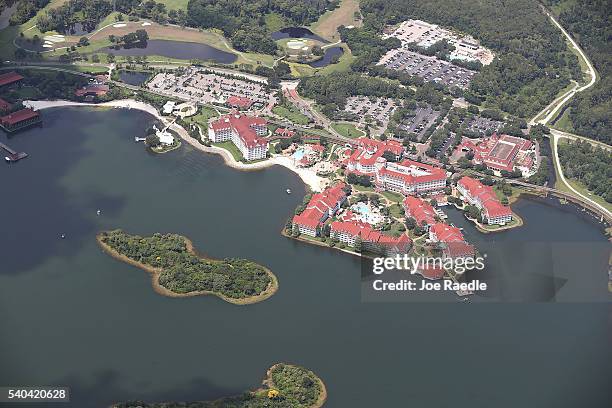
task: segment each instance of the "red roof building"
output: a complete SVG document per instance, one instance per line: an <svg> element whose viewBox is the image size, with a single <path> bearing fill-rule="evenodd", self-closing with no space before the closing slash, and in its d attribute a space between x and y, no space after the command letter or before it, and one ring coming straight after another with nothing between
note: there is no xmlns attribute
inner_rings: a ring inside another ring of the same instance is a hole
<svg viewBox="0 0 612 408"><path fill-rule="evenodd" d="M79 97L88 96L94 96L98 97L106 95L109 91L109 86L105 84L91 84L75 90L75 95Z"/></svg>
<svg viewBox="0 0 612 408"><path fill-rule="evenodd" d="M411 194L417 194L434 192L442 190L446 187L446 172L444 169L410 160L404 160L402 163L396 163L388 162L377 171L375 182L376 186L382 189L401 193L406 195Z"/></svg>
<svg viewBox="0 0 612 408"><path fill-rule="evenodd" d="M331 223L331 237L339 240L344 243L354 247L358 238L362 241L362 250L388 255L398 253L407 253L412 245L411 239L405 234L395 237L381 233L380 231L373 230L369 224L357 221L336 221Z"/></svg>
<svg viewBox="0 0 612 408"><path fill-rule="evenodd" d="M515 170L520 170L523 176L527 177L535 172L534 164L536 163L535 157L538 155L537 146L529 140L508 135L499 135L495 133L489 137L484 139L474 140L467 138L463 138L460 148L468 151L472 151L474 155L473 162L476 164L483 164L488 168L499 173L503 171L511 172Z"/></svg>
<svg viewBox="0 0 612 408"><path fill-rule="evenodd" d="M489 225L495 224L503 225L512 220L512 212L509 206L502 205L492 187L483 185L481 182L470 177L465 176L460 179L457 184L457 189L465 201L470 204L475 206L480 209L483 217Z"/></svg>
<svg viewBox="0 0 612 408"><path fill-rule="evenodd" d="M9 132L15 131L31 125L40 122L40 115L38 112L28 108L11 113L7 115L0 118L0 126Z"/></svg>
<svg viewBox="0 0 612 408"><path fill-rule="evenodd" d="M13 71L10 72L2 74L0 74L0 87L6 86L9 85L16 83L24 79L25 78L21 75Z"/></svg>
<svg viewBox="0 0 612 408"><path fill-rule="evenodd" d="M295 132L289 129L279 127L275 130L275 134L280 137L285 138L290 138L294 136L295 134Z"/></svg>
<svg viewBox="0 0 612 408"><path fill-rule="evenodd" d="M470 244L465 241L462 233L458 228L442 223L437 223L429 228L429 238L432 242L441 243L443 256L447 258L458 258L473 257L475 254L475 248Z"/></svg>
<svg viewBox="0 0 612 408"><path fill-rule="evenodd" d="M429 227L435 224L437 215L433 207L426 201L413 196L409 196L404 199L403 206L407 217L411 217L415 219L416 223L427 231L429 230Z"/></svg>
<svg viewBox="0 0 612 408"><path fill-rule="evenodd" d="M254 101L249 98L246 97L234 96L233 95L228 97L226 103L231 107L241 109L248 109L253 105Z"/></svg>
<svg viewBox="0 0 612 408"><path fill-rule="evenodd" d="M235 112L224 116L209 124L209 138L214 142L218 143L231 140L241 152L246 161L262 159L266 157L268 150L268 142L264 137L267 133L267 122L264 118L246 115Z"/></svg>
<svg viewBox="0 0 612 408"><path fill-rule="evenodd" d="M347 185L343 183L339 183L329 188L320 193L315 193L311 198L305 210L300 214L293 217L293 225L298 227L300 233L315 237L317 236L317 228L328 218L332 216L339 210L341 205L345 200L347 195L344 189Z"/></svg>

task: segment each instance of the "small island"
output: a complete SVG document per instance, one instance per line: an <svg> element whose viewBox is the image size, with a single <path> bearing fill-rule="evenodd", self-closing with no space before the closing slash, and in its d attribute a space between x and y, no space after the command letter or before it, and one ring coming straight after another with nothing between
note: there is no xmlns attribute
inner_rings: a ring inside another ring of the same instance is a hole
<svg viewBox="0 0 612 408"><path fill-rule="evenodd" d="M218 260L200 256L195 251L192 242L185 237L175 234L163 234L157 233L149 237L128 234L120 230L100 232L97 236L97 241L106 252L117 259L140 268L152 274L153 287L157 293L172 297L183 297L203 295L215 295L230 303L242 305L260 302L272 296L278 288L277 278L270 270L249 260L234 258Z"/></svg>
<svg viewBox="0 0 612 408"><path fill-rule="evenodd" d="M323 381L311 371L301 367L282 363L277 363L268 370L262 387L253 391L246 392L239 396L222 398L216 401L182 402L147 403L141 401L137 401L115 404L111 408L175 408L188 406L195 408L259 408L263 407L274 408L319 408L323 406L328 395Z"/></svg>

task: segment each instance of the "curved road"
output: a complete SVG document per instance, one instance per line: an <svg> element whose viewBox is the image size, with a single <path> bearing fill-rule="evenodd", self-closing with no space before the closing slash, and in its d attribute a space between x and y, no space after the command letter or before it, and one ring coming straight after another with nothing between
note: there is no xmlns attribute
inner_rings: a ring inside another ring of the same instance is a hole
<svg viewBox="0 0 612 408"><path fill-rule="evenodd" d="M597 74L590 60L578 44L560 24L552 14L548 10L544 9L544 11L556 27L560 30L576 51L581 59L585 62L590 80L585 85L581 86L577 83L569 91L557 98L541 112L532 119L530 125L539 124L545 125L554 117L564 104L568 102L576 93L581 92L593 86L597 80ZM588 197L582 194L569 184L563 173L558 153L558 143L561 138L565 138L575 140L583 140L601 147L605 146L608 151L611 147L590 139L557 130L550 128L551 134L553 157L559 180L574 194L587 202L603 211L610 218L612 214L607 208ZM541 119L536 119L542 115L546 115Z"/></svg>

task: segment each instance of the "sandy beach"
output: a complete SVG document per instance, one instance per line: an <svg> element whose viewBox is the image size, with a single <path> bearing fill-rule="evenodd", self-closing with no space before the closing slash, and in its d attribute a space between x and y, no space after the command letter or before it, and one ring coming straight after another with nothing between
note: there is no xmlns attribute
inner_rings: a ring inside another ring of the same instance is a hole
<svg viewBox="0 0 612 408"><path fill-rule="evenodd" d="M222 156L226 165L235 169L243 171L255 171L278 165L282 166L297 174L308 187L313 191L322 191L329 180L318 176L312 169L298 168L290 157L276 156L264 161L253 163L244 163L236 161L230 152L222 148L211 146L206 146L202 144L196 139L190 136L188 132L181 126L175 123L170 126L171 130L175 132L186 142L196 149L206 153L217 154ZM171 123L169 119L160 115L158 111L152 106L146 103L130 99L126 99L97 104L77 102L63 100L49 101L24 101L24 106L29 107L35 110L41 110L59 107L77 107L82 106L104 108L112 108L135 109L147 112L166 125Z"/></svg>

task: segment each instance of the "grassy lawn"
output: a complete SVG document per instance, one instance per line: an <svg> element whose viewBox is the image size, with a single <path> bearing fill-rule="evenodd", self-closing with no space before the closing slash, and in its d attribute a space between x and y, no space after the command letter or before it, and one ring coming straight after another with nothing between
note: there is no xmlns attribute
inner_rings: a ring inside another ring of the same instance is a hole
<svg viewBox="0 0 612 408"><path fill-rule="evenodd" d="M305 125L309 123L309 118L300 112L296 108L292 106L278 105L273 108L273 113L274 113L287 119L296 124Z"/></svg>
<svg viewBox="0 0 612 408"><path fill-rule="evenodd" d="M185 121L191 124L192 123L198 124L202 127L202 131L205 133L208 126L208 120L212 118L218 117L217 113L212 107L206 106L202 106L196 115L186 118Z"/></svg>
<svg viewBox="0 0 612 408"><path fill-rule="evenodd" d="M354 124L348 123L343 123L335 122L330 126L341 135L345 137L352 138L358 138L366 135L364 132L356 128Z"/></svg>
<svg viewBox="0 0 612 408"><path fill-rule="evenodd" d="M401 194L393 192L388 191L384 191L383 193L382 191L382 195L389 200L397 203L402 202L404 197Z"/></svg>
<svg viewBox="0 0 612 408"><path fill-rule="evenodd" d="M265 16L265 23L267 28L272 32L277 31L283 28L288 26L289 24L282 16L277 13L270 13Z"/></svg>
<svg viewBox="0 0 612 408"><path fill-rule="evenodd" d="M352 185L353 189L359 192L372 192L374 191L374 187L370 186L371 187L366 187L359 185Z"/></svg>
<svg viewBox="0 0 612 408"><path fill-rule="evenodd" d="M187 8L188 0L157 0L157 3L161 3L165 5L167 10L178 10L183 9L181 10L187 11Z"/></svg>
<svg viewBox="0 0 612 408"><path fill-rule="evenodd" d="M310 27L312 31L329 40L335 41L339 40L339 36L337 29L340 25L349 26L361 26L361 20L355 20L355 12L359 10L359 0L342 0L340 6L334 10L325 13L314 23Z"/></svg>
<svg viewBox="0 0 612 408"><path fill-rule="evenodd" d="M404 212L402 211L402 207L398 204L394 204L389 207L389 208L391 216L392 216L395 218L403 218L404 216Z"/></svg>
<svg viewBox="0 0 612 408"><path fill-rule="evenodd" d="M227 141L219 143L214 143L211 145L222 148L230 152L236 161L240 161L244 159L243 158L242 154L234 144L230 141Z"/></svg>
<svg viewBox="0 0 612 408"><path fill-rule="evenodd" d="M573 124L571 120L569 115L571 108L567 108L563 113L561 117L555 123L552 127L559 130L571 133L575 132L574 131Z"/></svg>

